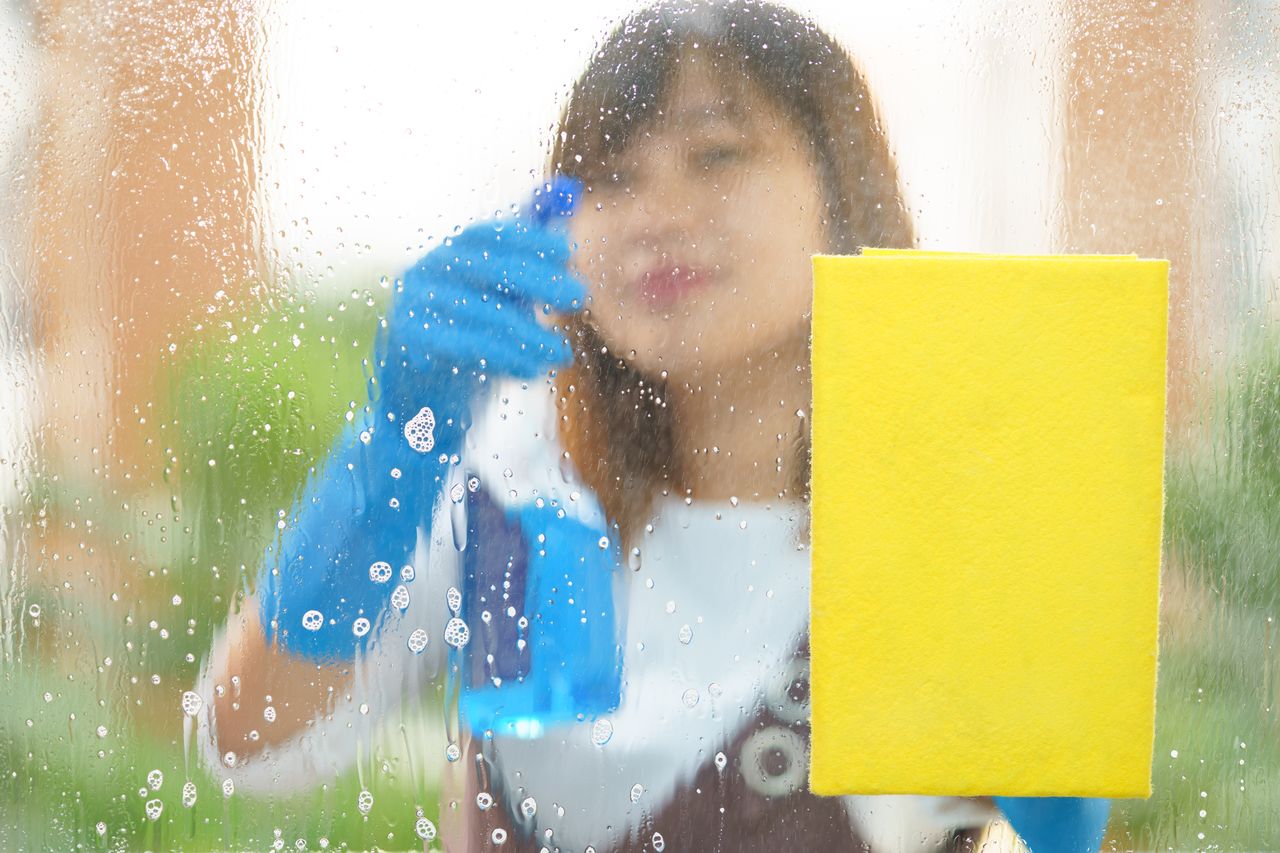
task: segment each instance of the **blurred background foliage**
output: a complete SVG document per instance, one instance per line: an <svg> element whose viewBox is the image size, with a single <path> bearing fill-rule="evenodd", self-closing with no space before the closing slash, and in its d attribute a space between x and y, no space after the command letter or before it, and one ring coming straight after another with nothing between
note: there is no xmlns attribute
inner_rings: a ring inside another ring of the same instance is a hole
<svg viewBox="0 0 1280 853"><path fill-rule="evenodd" d="M251 590L264 549L276 533L276 520L367 395L367 367L386 289L374 288L340 299L292 298L248 308L233 321L197 332L179 345L166 372L171 381L155 412L172 442L165 470L175 500L158 508L112 503L89 482L69 479L66 472L44 471L33 496L38 516L94 505L97 524L114 526L114 539L130 543L137 569L106 607L33 582L21 628L9 639L30 646L7 674L6 714L0 722L0 766L40 771L4 773L0 801L9 831L7 849L268 849L282 839L286 848L412 849L421 845L413 830L419 815L436 820L437 791L423 784L424 774L407 772L405 737L429 741L439 726L437 707L428 696L419 708L406 708L374 742L373 754L339 778L296 795L265 797L239 792L224 798L221 778L200 765L180 703L227 612ZM355 805L364 788L374 793L376 808L364 816ZM198 790L194 808L182 806L182 788L190 780ZM147 817L147 803L163 805L158 821ZM147 780L156 769L163 779L156 789ZM76 675L96 671L96 682Z"/></svg>

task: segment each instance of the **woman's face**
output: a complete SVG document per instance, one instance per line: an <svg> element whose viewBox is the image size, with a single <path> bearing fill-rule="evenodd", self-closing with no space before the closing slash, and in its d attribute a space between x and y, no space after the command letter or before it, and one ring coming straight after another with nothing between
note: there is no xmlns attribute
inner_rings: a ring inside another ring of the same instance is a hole
<svg viewBox="0 0 1280 853"><path fill-rule="evenodd" d="M824 201L808 141L777 108L744 81L717 73L693 53L685 52L671 98L652 127L638 131L605 179L593 181L569 224L578 248L574 258L575 272L589 284L588 317L613 352L648 374L679 379L749 367L752 357L807 342L811 300L811 255L825 250Z"/></svg>

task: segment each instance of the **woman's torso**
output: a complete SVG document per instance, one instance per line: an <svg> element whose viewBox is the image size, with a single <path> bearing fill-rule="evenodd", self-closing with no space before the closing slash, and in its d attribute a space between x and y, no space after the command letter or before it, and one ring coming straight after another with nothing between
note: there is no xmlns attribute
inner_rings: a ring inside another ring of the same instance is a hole
<svg viewBox="0 0 1280 853"><path fill-rule="evenodd" d="M651 525L635 544L640 554L617 572L613 587L624 653L622 705L595 719L548 727L536 739L501 736L475 742L460 772L468 791L455 793L468 849L488 849L499 835L505 849L564 851L703 850L960 850L973 843L994 814L990 805L971 798L907 797L817 797L807 790L809 553L802 541L807 508L799 502L760 503L696 502L665 498L656 504ZM482 679L517 677L531 665L527 653L487 656L514 647L512 630L519 616L492 605L521 600L523 565L491 557L519 550L501 533L501 514L489 509L488 547L472 548L468 582L485 597L490 618L470 652ZM533 493L538 487L526 481L505 494ZM526 401L522 414L536 415L537 404ZM527 470L548 470L535 462Z"/></svg>

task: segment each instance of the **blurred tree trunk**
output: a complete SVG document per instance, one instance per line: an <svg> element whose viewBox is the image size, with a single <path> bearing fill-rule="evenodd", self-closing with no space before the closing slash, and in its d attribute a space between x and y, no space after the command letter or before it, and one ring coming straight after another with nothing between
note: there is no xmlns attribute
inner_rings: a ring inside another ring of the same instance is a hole
<svg viewBox="0 0 1280 853"><path fill-rule="evenodd" d="M1193 0L1153 3L1148 0L1072 0L1066 4L1068 21L1063 216L1061 242L1071 252L1132 253L1170 260L1169 433L1178 442L1197 402L1199 363L1194 351L1204 335L1194 267L1196 230L1195 117L1199 4Z"/></svg>
<svg viewBox="0 0 1280 853"><path fill-rule="evenodd" d="M201 322L215 329L214 304L224 307L252 287L263 241L257 182L262 157L260 113L262 58L260 14L251 3L234 0L54 0L34 7L42 74L28 258L36 280L36 333L42 384L36 460L44 492L31 544L36 584L57 590L63 614L70 619L92 608L118 630L131 618L145 622L157 613L176 634L184 621L168 601L179 584L188 542L172 464L175 423L163 423L155 402L169 395L170 369ZM94 644L67 640L47 647L69 656L87 655ZM62 664L78 668L94 662L71 657Z"/></svg>

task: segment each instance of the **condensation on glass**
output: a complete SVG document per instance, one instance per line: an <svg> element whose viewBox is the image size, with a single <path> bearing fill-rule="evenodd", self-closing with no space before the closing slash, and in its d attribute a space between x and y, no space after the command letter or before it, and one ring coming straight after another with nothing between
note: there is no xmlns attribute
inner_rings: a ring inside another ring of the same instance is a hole
<svg viewBox="0 0 1280 853"><path fill-rule="evenodd" d="M1017 849L987 798L818 798L807 793L807 464L809 255L870 245L1013 252L1129 252L1172 260L1167 496L1154 797L1113 804L1105 850L1279 848L1280 342L1276 334L1280 10L1270 1L1001 3L908 1L883 9L814 0L792 10L755 4L558 3L503 9L77 0L12 4L0 12L0 518L5 561L0 590L0 845L8 849L749 849L787 844L806 849Z"/></svg>

